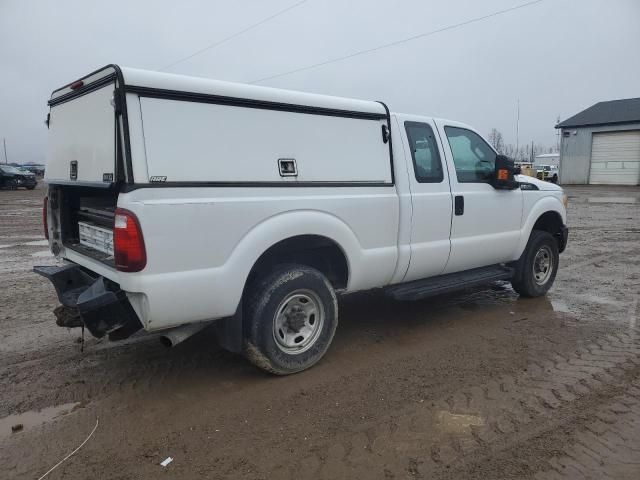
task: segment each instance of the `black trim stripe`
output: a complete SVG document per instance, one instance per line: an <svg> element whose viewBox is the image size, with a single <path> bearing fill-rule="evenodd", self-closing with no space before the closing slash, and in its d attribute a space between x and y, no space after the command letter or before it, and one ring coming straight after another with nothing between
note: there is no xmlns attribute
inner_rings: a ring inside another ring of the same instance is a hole
<svg viewBox="0 0 640 480"><path fill-rule="evenodd" d="M115 184L107 182L96 182L82 181L60 180L46 180L47 185L54 186L62 186L85 187L105 189L113 188Z"/></svg>
<svg viewBox="0 0 640 480"><path fill-rule="evenodd" d="M114 73L104 77L100 78L95 81L83 86L77 90L72 91L48 101L48 105L51 107L61 104L85 95L103 87L111 83L114 83L116 79L116 74Z"/></svg>
<svg viewBox="0 0 640 480"><path fill-rule="evenodd" d="M379 121L387 118L387 114L355 111L312 106L277 102L235 97L162 89L126 85L125 89L127 93L133 93L143 97L157 98L181 101L215 104L248 108L263 109L297 113L331 116Z"/></svg>
<svg viewBox="0 0 640 480"><path fill-rule="evenodd" d="M146 183L130 184L125 184L121 187L120 192L124 193L140 189L151 188L201 188L205 187L230 188L259 188L266 187L271 188L286 187L383 187L394 187L394 184L386 182L366 181L361 182L347 181L240 181L236 182L230 181L207 182L189 181L175 181L171 182Z"/></svg>
<svg viewBox="0 0 640 480"><path fill-rule="evenodd" d="M387 105L381 101L377 101L384 107L386 114L386 118L388 130L388 139L389 153L391 173L391 183L395 185L394 155L393 157L392 131L391 116L390 111Z"/></svg>
<svg viewBox="0 0 640 480"><path fill-rule="evenodd" d="M114 95L119 106L124 129L123 133L124 133L125 173L126 181L128 183L134 183L135 179L133 173L130 136L128 117L128 112L126 98L126 93L124 79L122 72L119 66L114 64L110 66L116 70L117 80L117 87Z"/></svg>
<svg viewBox="0 0 640 480"><path fill-rule="evenodd" d="M118 66L114 64L109 64L96 70L84 76L65 85L53 91L52 95L71 86L71 85L80 80L83 80L90 77L95 75L105 70L112 69L119 70Z"/></svg>

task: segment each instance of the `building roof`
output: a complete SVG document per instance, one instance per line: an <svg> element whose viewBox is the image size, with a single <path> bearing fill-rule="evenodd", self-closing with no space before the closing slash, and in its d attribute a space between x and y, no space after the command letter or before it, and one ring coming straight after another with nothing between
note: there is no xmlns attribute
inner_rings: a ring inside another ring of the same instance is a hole
<svg viewBox="0 0 640 480"><path fill-rule="evenodd" d="M640 122L640 98L633 98L629 99L624 99L600 102L563 121L556 125L556 128L565 128L598 125L617 124L633 123Z"/></svg>

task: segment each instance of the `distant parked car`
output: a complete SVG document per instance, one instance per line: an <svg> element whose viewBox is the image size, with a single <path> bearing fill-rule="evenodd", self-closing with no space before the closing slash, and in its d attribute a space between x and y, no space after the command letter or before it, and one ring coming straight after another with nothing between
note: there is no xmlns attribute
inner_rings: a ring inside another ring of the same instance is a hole
<svg viewBox="0 0 640 480"><path fill-rule="evenodd" d="M22 187L32 190L37 186L37 181L34 174L26 170L16 167L8 165L0 165L0 188L16 189Z"/></svg>
<svg viewBox="0 0 640 480"><path fill-rule="evenodd" d="M537 178L555 183L559 182L558 181L558 166L552 165L537 165Z"/></svg>
<svg viewBox="0 0 640 480"><path fill-rule="evenodd" d="M37 176L44 176L45 170L45 169L44 165L32 164L25 165L19 168L25 169L34 174Z"/></svg>

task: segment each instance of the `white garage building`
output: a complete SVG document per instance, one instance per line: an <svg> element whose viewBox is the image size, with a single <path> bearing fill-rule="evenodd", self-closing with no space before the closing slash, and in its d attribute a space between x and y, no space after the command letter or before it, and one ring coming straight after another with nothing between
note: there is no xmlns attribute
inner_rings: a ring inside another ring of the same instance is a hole
<svg viewBox="0 0 640 480"><path fill-rule="evenodd" d="M640 98L628 99L600 102L556 125L561 131L560 166L560 182L564 184L603 184L640 185Z"/></svg>

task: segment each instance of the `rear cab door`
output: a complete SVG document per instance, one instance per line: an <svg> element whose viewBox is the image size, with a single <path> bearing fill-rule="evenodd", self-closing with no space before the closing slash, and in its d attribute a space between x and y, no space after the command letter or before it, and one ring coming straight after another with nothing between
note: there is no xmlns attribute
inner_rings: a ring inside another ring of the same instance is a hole
<svg viewBox="0 0 640 480"><path fill-rule="evenodd" d="M512 190L497 190L488 181L494 175L496 153L486 140L468 126L457 122L436 120L436 124L441 136L450 173L450 184L453 197L454 209L451 225L451 251L447 265L443 273L451 273L515 260L520 239L523 204L523 195L519 188Z"/></svg>
<svg viewBox="0 0 640 480"><path fill-rule="evenodd" d="M452 210L452 198L449 183L449 175L447 170L440 140L433 119L419 116L407 115L396 115L407 165L412 212L411 217L410 262L403 280L405 282L438 275L443 272L449 258L450 248L450 233Z"/></svg>
<svg viewBox="0 0 640 480"><path fill-rule="evenodd" d="M48 185L48 214L51 248L58 255L88 268L112 280L117 280L113 254L113 225L118 196L118 185L130 179L130 160L125 160L123 115L125 111L122 76L117 66L110 65L53 92L49 101L50 111L47 118L48 134L47 162L45 180Z"/></svg>
<svg viewBox="0 0 640 480"><path fill-rule="evenodd" d="M50 112L47 121L49 142L45 179L48 183L65 184L89 184L106 188L115 182L118 176L124 177L124 169L117 167L117 147L116 135L120 130L117 125L115 88L117 79L115 67L107 67L54 92L49 102Z"/></svg>

